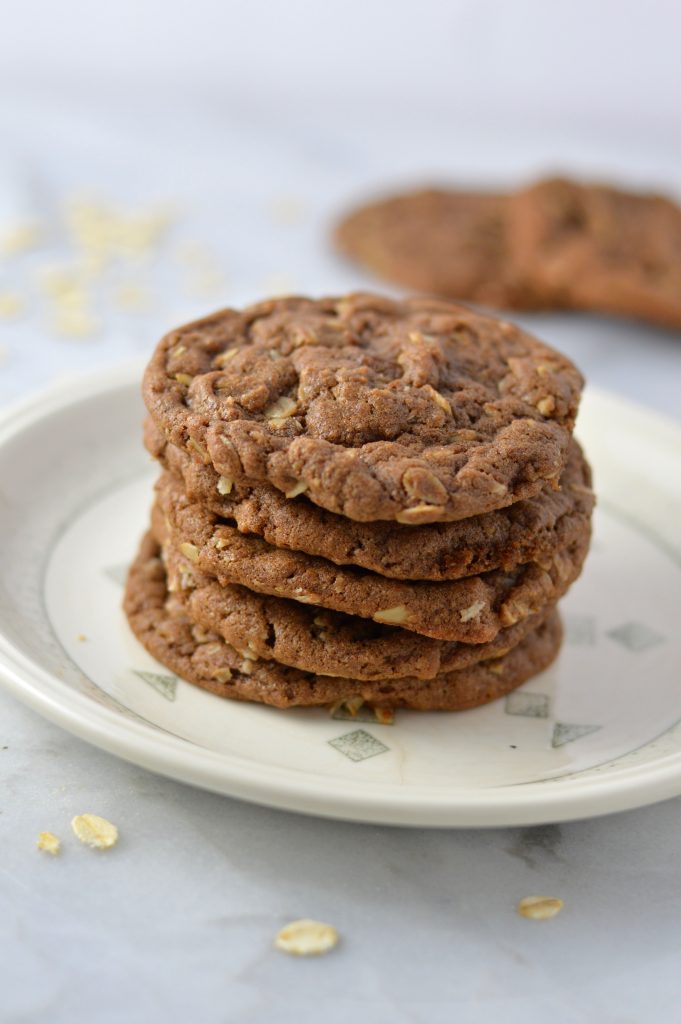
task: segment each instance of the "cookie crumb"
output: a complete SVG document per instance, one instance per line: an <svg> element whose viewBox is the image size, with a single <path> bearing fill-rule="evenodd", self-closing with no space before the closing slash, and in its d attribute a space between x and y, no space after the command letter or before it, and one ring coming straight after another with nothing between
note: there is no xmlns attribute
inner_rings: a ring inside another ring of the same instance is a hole
<svg viewBox="0 0 681 1024"><path fill-rule="evenodd" d="M61 844L60 840L57 836L50 832L45 831L39 833L36 843L38 849L52 855L56 855L60 852Z"/></svg>
<svg viewBox="0 0 681 1024"><path fill-rule="evenodd" d="M118 840L118 828L107 820L95 814L86 813L74 817L71 823L73 831L80 841L94 849L106 849L114 846Z"/></svg>
<svg viewBox="0 0 681 1024"><path fill-rule="evenodd" d="M342 710L346 711L352 718L356 717L364 702L364 698L359 696L338 700L330 706L330 714L332 718L333 716Z"/></svg>
<svg viewBox="0 0 681 1024"><path fill-rule="evenodd" d="M547 920L554 917L562 910L564 904L561 898L540 896L529 896L519 901L516 908L517 912L522 916L528 919L535 920Z"/></svg>
<svg viewBox="0 0 681 1024"><path fill-rule="evenodd" d="M333 926L317 921L309 919L299 919L288 924L277 933L274 942L275 947L285 953L296 956L322 955L328 952L336 946L339 940L338 932Z"/></svg>

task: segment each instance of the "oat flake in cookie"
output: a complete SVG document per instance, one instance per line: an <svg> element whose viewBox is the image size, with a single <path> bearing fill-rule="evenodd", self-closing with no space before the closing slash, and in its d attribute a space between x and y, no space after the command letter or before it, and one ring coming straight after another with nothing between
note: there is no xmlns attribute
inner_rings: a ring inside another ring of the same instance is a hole
<svg viewBox="0 0 681 1024"><path fill-rule="evenodd" d="M216 471L228 486L234 481L268 482L289 497L300 495L324 508L358 521L391 520L410 525L458 520L497 509L538 494L547 481L557 483L565 462L583 380L572 362L514 326L446 302L416 299L398 302L370 295L351 295L344 298L270 300L242 311L226 310L170 333L159 343L145 375L144 392L147 408L167 439Z"/></svg>

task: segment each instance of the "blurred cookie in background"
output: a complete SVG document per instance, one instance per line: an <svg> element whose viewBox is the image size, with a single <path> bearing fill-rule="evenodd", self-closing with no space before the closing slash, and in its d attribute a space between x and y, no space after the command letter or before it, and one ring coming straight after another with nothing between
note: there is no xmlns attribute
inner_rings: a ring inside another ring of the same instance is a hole
<svg viewBox="0 0 681 1024"><path fill-rule="evenodd" d="M602 184L585 184L558 177L546 179L509 193L493 193L435 189L407 192L370 203L349 213L335 228L335 245L346 255L386 279L409 288L503 308L528 309L579 309L633 317L669 327L681 327L681 207L661 195L629 192Z"/></svg>

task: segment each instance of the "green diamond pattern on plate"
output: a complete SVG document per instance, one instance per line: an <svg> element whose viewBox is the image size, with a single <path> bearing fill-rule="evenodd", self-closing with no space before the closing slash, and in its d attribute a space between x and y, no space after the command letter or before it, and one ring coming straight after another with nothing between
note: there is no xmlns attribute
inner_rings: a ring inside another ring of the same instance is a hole
<svg viewBox="0 0 681 1024"><path fill-rule="evenodd" d="M596 642L596 621L593 616L581 615L563 615L563 621L565 633L565 639L568 644L575 645L594 645Z"/></svg>
<svg viewBox="0 0 681 1024"><path fill-rule="evenodd" d="M550 701L548 695L518 691L510 694L505 698L505 712L510 715L546 719L549 715Z"/></svg>
<svg viewBox="0 0 681 1024"><path fill-rule="evenodd" d="M390 748L362 728L328 741L330 745L352 761L357 762L373 757L388 751Z"/></svg>
<svg viewBox="0 0 681 1024"><path fill-rule="evenodd" d="M104 568L102 571L106 577L119 586L124 586L126 580L129 567L127 564L120 564Z"/></svg>
<svg viewBox="0 0 681 1024"><path fill-rule="evenodd" d="M166 699L172 702L176 699L177 681L177 676L161 674L152 672L133 669L134 674L154 688L158 692Z"/></svg>
<svg viewBox="0 0 681 1024"><path fill-rule="evenodd" d="M558 748L587 736L601 729L600 725L577 724L557 722L554 726L551 742L552 748Z"/></svg>
<svg viewBox="0 0 681 1024"><path fill-rule="evenodd" d="M632 652L639 652L663 642L664 637L657 633L651 628L644 624L635 622L630 622L608 631L608 635L617 642Z"/></svg>

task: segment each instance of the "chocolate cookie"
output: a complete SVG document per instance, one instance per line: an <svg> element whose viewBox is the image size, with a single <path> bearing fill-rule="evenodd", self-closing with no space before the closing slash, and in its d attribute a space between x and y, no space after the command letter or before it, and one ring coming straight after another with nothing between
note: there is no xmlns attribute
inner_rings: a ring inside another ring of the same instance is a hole
<svg viewBox="0 0 681 1024"><path fill-rule="evenodd" d="M508 200L507 196L478 192L459 192L432 188L405 193L371 202L353 211L337 227L334 240L340 250L383 278L416 290L457 298L464 298L490 305L508 305L509 277L509 258L507 239Z"/></svg>
<svg viewBox="0 0 681 1024"><path fill-rule="evenodd" d="M260 702L282 708L305 705L325 705L359 696L374 706L427 710L461 710L483 704L505 694L548 666L557 655L561 640L560 622L555 611L507 655L455 671L444 672L427 681L407 677L388 681L365 682L304 672L273 662L248 660L219 638L195 627L179 597L169 594L158 545L148 533L130 570L123 606L134 633L151 654L179 676L223 697Z"/></svg>
<svg viewBox="0 0 681 1024"><path fill-rule="evenodd" d="M334 240L342 252L387 279L411 288L456 299L467 299L502 308L530 309L575 308L632 316L675 328L681 326L681 206L662 196L630 192L604 185L585 184L555 177L509 193L475 193L452 190L421 190L388 197L352 211L337 227Z"/></svg>
<svg viewBox="0 0 681 1024"><path fill-rule="evenodd" d="M172 549L180 552L202 572L225 586L237 584L259 593L281 597L388 624L432 638L478 644L492 640L509 623L510 609L525 605L532 610L555 600L558 590L574 580L588 545L588 529L584 531L577 558L557 549L539 564L532 562L508 571L498 570L486 574L443 583L397 581L352 567L340 567L319 557L277 548L258 537L244 535L199 504L188 500L175 476L165 472L156 486L159 506L168 526L167 539Z"/></svg>
<svg viewBox="0 0 681 1024"><path fill-rule="evenodd" d="M674 327L681 327L681 208L661 195L632 193L601 185L584 185L564 179L557 178L541 182L518 193L510 206L509 230L512 236L514 265L524 285L529 305L550 307L569 307L627 315Z"/></svg>
<svg viewBox="0 0 681 1024"><path fill-rule="evenodd" d="M531 617L543 614L565 592L577 573L589 544L586 537L580 551L566 552L560 566L562 578L554 567L554 577L540 569L515 587L511 578L504 600L497 612L497 627L493 639L484 644L437 640L381 623L254 592L244 586L224 585L198 571L194 561L165 544L161 545L170 591L180 595L193 622L219 635L247 657L268 659L322 675L340 675L363 680L386 679L407 675L427 679L446 669L458 668L500 654L516 644L537 624ZM155 516L152 531L160 541L164 529Z"/></svg>
<svg viewBox="0 0 681 1024"><path fill-rule="evenodd" d="M226 491L236 482L268 482L291 498L302 494L319 506L358 521L391 520L410 525L464 519L537 495L547 481L557 482L565 462L583 379L568 359L511 325L445 302L418 299L396 302L375 296L354 295L339 299L286 298L262 303L242 311L226 310L170 333L159 344L145 373L144 394L149 411L168 439L217 471Z"/></svg>
<svg viewBox="0 0 681 1024"><path fill-rule="evenodd" d="M553 551L566 548L582 536L589 523L594 503L590 470L576 442L572 442L558 491L547 485L537 497L482 516L451 523L409 527L391 523L357 523L321 509L301 497L289 501L277 490L263 485L250 488L234 484L229 493L219 493L219 479L213 468L196 462L183 450L166 442L150 420L145 426L145 441L151 453L179 478L190 500L203 504L212 512L235 525L243 533L261 536L274 547L305 552L341 565L353 565L396 579L443 581L481 573L498 568L509 569L529 561L544 561Z"/></svg>

